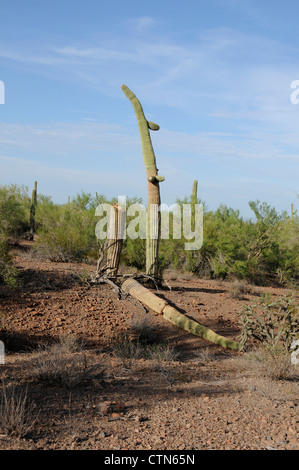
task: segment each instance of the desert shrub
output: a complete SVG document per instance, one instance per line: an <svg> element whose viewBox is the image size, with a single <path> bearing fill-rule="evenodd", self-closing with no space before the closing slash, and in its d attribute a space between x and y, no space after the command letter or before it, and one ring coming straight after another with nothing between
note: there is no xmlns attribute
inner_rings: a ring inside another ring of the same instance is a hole
<svg viewBox="0 0 299 470"><path fill-rule="evenodd" d="M229 294L231 298L237 299L241 299L244 298L244 295L253 293L253 290L251 286L246 280L242 279L235 279L230 286L229 290Z"/></svg>
<svg viewBox="0 0 299 470"><path fill-rule="evenodd" d="M139 343L144 345L147 344L159 343L159 333L154 325L149 321L147 317L141 317L139 318L135 318L131 319L128 323L129 330L131 331L133 336L137 339Z"/></svg>
<svg viewBox="0 0 299 470"><path fill-rule="evenodd" d="M144 319L140 319L140 321L134 320L129 324L130 329L130 333L119 334L115 339L113 350L115 356L121 359L123 365L127 368L131 369L136 361L141 358L153 361L156 365L165 362L170 362L175 361L178 357L176 351L167 344L161 340L154 327L149 322Z"/></svg>
<svg viewBox="0 0 299 470"><path fill-rule="evenodd" d="M245 306L239 316L240 326L241 326L240 343L244 349L249 339L254 339L265 345L270 352L276 352L280 350L284 350L288 353L290 353L292 342L299 338L299 308L295 301L295 295L290 296L284 296L275 301L268 296L261 299L259 303Z"/></svg>
<svg viewBox="0 0 299 470"><path fill-rule="evenodd" d="M133 340L129 335L124 333L119 335L115 339L115 343L113 347L113 353L116 357L120 359L122 363L125 368L130 369L133 367L136 360L142 358L142 347L138 340Z"/></svg>
<svg viewBox="0 0 299 470"><path fill-rule="evenodd" d="M287 285L295 286L298 280L299 274L299 221L298 217L293 220L289 218L285 217L279 224L276 234L276 238L279 249L278 261L276 271L277 276L280 282Z"/></svg>
<svg viewBox="0 0 299 470"><path fill-rule="evenodd" d="M249 339L256 339L259 345L256 351L247 354L247 358L264 368L266 375L273 379L283 380L293 377L295 367L291 360L291 353L293 342L299 338L299 309L295 302L294 296L288 296L280 297L277 301L273 301L269 295L264 295L259 304L245 306L240 315L240 323L241 327L240 344L244 350Z"/></svg>
<svg viewBox="0 0 299 470"><path fill-rule="evenodd" d="M108 201L103 195L96 194L95 197L88 193L81 192L67 204L59 205L53 203L50 199L45 199L38 203L36 214L38 237L37 244L38 250L51 259L57 261L81 261L87 258L97 259L100 247L106 241L97 239L95 231L97 222L100 220L95 213L96 209L99 204L114 204L118 201L115 197ZM129 266L133 266L139 269L143 269L145 265L145 240L140 239L132 240L128 238L124 240L121 262ZM127 199L127 206L132 204L138 202L137 198Z"/></svg>
<svg viewBox="0 0 299 470"><path fill-rule="evenodd" d="M183 235L180 239L173 239L172 227L173 221L170 212L170 239L160 239L159 262L160 277L165 268L178 269L193 273L201 277L207 277L215 279L243 279L253 284L268 285L274 282L278 282L289 287L297 286L299 278L299 218L295 215L292 220L286 213L278 214L276 210L266 203L257 200L248 202L256 220L243 220L238 211L221 204L216 211L208 211L204 202L203 243L199 250L185 250L185 243L191 241L185 239ZM35 217L35 226L38 235L33 250L54 261L84 261L90 259L97 259L99 248L106 240L98 240L95 235L95 228L99 219L95 214L96 207L101 203L113 204L118 201L115 197L108 201L106 196L81 192L66 204L54 204L49 197L38 193ZM15 273L7 249L7 241L28 235L29 231L31 197L29 197L27 187L12 185L0 187L0 210L1 214L0 227L0 279L13 284ZM146 242L144 238L133 239L126 237L123 244L121 263L144 271L146 262ZM176 201L180 207L191 202L191 196ZM127 199L127 208L134 203L141 203L139 198ZM127 214L127 225L131 220Z"/></svg>
<svg viewBox="0 0 299 470"><path fill-rule="evenodd" d="M91 201L91 196L83 193L75 198L68 204L61 205L55 204L50 200L44 200L38 203L36 214L38 239L36 245L38 251L54 261L80 261L89 256L95 257L97 252L97 240L95 234L96 219Z"/></svg>
<svg viewBox="0 0 299 470"><path fill-rule="evenodd" d="M0 234L2 238L10 238L15 239L23 235L29 231L30 211L30 199L28 195L28 189L23 186L12 185L8 186L0 186L0 211L1 215L0 224Z"/></svg>
<svg viewBox="0 0 299 470"><path fill-rule="evenodd" d="M145 349L144 354L145 358L147 358L153 361L158 364L162 362L171 362L176 361L178 357L178 353L176 352L174 348L170 347L168 344L160 343L162 344L158 344L148 345Z"/></svg>
<svg viewBox="0 0 299 470"><path fill-rule="evenodd" d="M5 241L0 239L0 281L10 287L16 287L18 284L18 272L12 263L12 259L9 252L9 244Z"/></svg>
<svg viewBox="0 0 299 470"><path fill-rule="evenodd" d="M23 186L19 187L16 185L12 185L8 186L0 186L0 211L1 215L0 222L0 282L4 283L10 287L14 287L18 285L18 277L17 269L13 266L13 262L10 253L10 244L15 242L21 237L25 237L29 230L29 222L30 200L27 189Z"/></svg>
<svg viewBox="0 0 299 470"><path fill-rule="evenodd" d="M275 380L286 380L298 377L295 365L291 361L289 352L285 348L279 347L272 349L266 345L262 344L256 349L246 354L245 357L254 367L256 370L260 370L264 375L270 379Z"/></svg>
<svg viewBox="0 0 299 470"><path fill-rule="evenodd" d="M23 437L31 431L36 421L37 416L35 412L35 408L33 403L29 402L27 392L27 390L21 389L17 389L14 385L10 386L6 386L2 382L2 388L0 392L0 433L12 437Z"/></svg>
<svg viewBox="0 0 299 470"><path fill-rule="evenodd" d="M61 337L58 342L48 346L41 347L32 360L32 375L39 381L51 384L58 384L70 389L75 388L91 378L96 370L98 376L102 376L105 369L105 358L101 358L99 362L88 365L86 354L77 340L69 337L65 338Z"/></svg>
<svg viewBox="0 0 299 470"><path fill-rule="evenodd" d="M121 257L121 263L125 264L125 265L137 268L139 270L145 270L146 262L146 241L143 239L138 238L138 239L133 240L129 239L124 240L122 252Z"/></svg>
<svg viewBox="0 0 299 470"><path fill-rule="evenodd" d="M199 251L186 251L184 247L185 239L177 240L161 240L160 253L166 266L174 269L178 268L190 271L202 277L208 277L216 279L244 279L253 284L266 285L277 282L293 287L298 282L299 274L299 220L297 216L292 221L286 213L278 214L276 210L266 203L257 200L248 202L256 220L243 220L238 211L221 204L216 211L210 211L204 210L203 229L203 244ZM178 201L179 204L187 203L191 200Z"/></svg>

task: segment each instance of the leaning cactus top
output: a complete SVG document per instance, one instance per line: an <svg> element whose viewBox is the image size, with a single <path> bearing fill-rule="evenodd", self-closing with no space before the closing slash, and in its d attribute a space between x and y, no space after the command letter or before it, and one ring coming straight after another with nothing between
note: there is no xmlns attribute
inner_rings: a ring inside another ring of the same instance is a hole
<svg viewBox="0 0 299 470"><path fill-rule="evenodd" d="M146 169L156 170L156 160L150 136L149 129L154 130L159 130L159 125L147 120L144 114L143 109L139 101L135 95L126 85L122 85L122 89L125 95L131 102L135 112L138 124L141 141L143 157Z"/></svg>

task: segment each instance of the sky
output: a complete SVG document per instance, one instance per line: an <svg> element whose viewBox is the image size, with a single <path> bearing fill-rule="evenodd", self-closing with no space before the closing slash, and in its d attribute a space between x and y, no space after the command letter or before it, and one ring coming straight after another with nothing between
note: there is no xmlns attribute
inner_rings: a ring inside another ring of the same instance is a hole
<svg viewBox="0 0 299 470"><path fill-rule="evenodd" d="M141 197L145 205L147 200L147 186L137 121L132 105L121 90L122 84L128 85L140 101L147 119L159 124L161 130L150 133L159 171L166 179L160 186L162 203L169 205L191 194L194 179L198 179L198 197L204 201L208 210L216 210L222 203L238 211L245 218L253 216L247 202L259 200L275 207L278 212L299 208L299 83L298 0L153 0L149 2L110 0L0 0L0 185L26 185L31 192L36 179L39 192L51 197L54 202L61 203L81 192L103 194L108 198L120 196Z"/></svg>

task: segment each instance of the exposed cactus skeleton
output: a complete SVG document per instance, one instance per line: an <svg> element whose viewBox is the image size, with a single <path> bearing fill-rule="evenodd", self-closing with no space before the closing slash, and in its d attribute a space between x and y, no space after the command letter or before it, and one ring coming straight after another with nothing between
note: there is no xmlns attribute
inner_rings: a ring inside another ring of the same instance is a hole
<svg viewBox="0 0 299 470"><path fill-rule="evenodd" d="M104 245L100 249L100 254L97 265L96 279L99 279L103 277L115 279L117 276L122 248L123 242L123 236L125 228L125 210L117 204L114 204L111 208L108 225L107 239ZM105 265L102 264L106 255Z"/></svg>

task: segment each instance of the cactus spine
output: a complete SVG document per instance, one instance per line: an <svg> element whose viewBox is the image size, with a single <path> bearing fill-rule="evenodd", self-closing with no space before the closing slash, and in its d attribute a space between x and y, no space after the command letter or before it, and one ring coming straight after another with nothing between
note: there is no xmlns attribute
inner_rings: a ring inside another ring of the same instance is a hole
<svg viewBox="0 0 299 470"><path fill-rule="evenodd" d="M30 211L30 240L32 240L34 239L35 227L35 215L37 200L37 181L35 181L34 186L34 188L32 192L31 202Z"/></svg>
<svg viewBox="0 0 299 470"><path fill-rule="evenodd" d="M122 85L122 90L131 103L135 112L139 129L143 156L146 171L148 190L147 223L146 256L146 274L154 277L158 277L158 264L159 242L161 228L161 224L160 203L161 205L159 183L164 181L164 177L158 174L158 170L156 164L156 160L150 136L149 130L159 130L159 126L151 121L147 121L144 114L143 109L139 101L133 92L126 86L126 85Z"/></svg>

